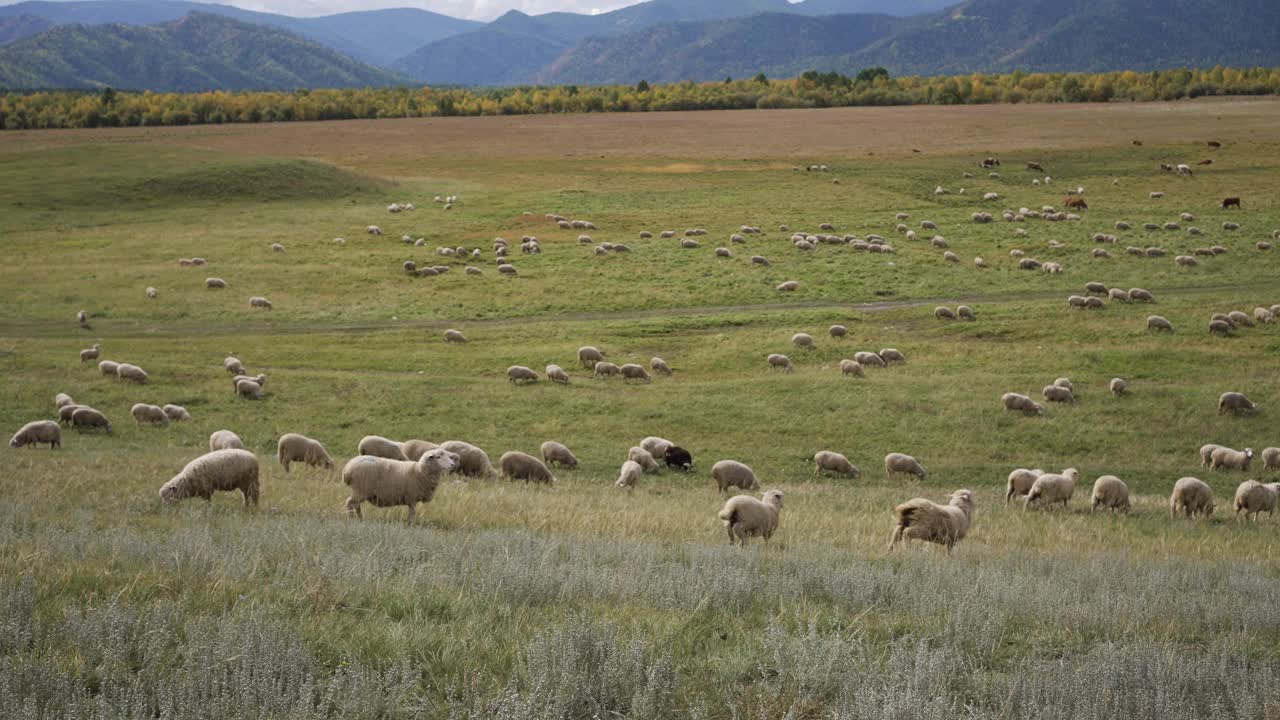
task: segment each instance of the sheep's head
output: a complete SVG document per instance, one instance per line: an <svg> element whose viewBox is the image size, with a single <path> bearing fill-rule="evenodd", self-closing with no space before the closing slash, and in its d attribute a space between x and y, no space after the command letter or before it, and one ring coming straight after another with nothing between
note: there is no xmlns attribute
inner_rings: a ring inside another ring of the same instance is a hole
<svg viewBox="0 0 1280 720"><path fill-rule="evenodd" d="M1254 450L1251 448L1244 448L1244 452L1246 459L1251 459L1254 455Z"/></svg>
<svg viewBox="0 0 1280 720"><path fill-rule="evenodd" d="M1079 475L1078 471L1074 468L1069 468L1064 470L1062 474L1073 482L1077 481Z"/></svg>
<svg viewBox="0 0 1280 720"><path fill-rule="evenodd" d="M971 509L973 504L973 494L971 490L965 489L954 491L950 499L950 504L956 506L964 508Z"/></svg>
<svg viewBox="0 0 1280 720"><path fill-rule="evenodd" d="M10 440L9 445L12 448L17 448L22 445L21 438L21 433L14 435L12 439Z"/></svg>
<svg viewBox="0 0 1280 720"><path fill-rule="evenodd" d="M772 489L765 492L762 497L764 503L772 506L780 510L783 506L783 491L775 489Z"/></svg>
<svg viewBox="0 0 1280 720"><path fill-rule="evenodd" d="M441 448L437 448L426 453L424 453L419 462L424 469L429 466L433 466L443 473L448 473L457 468L460 462L459 455Z"/></svg>
<svg viewBox="0 0 1280 720"><path fill-rule="evenodd" d="M182 499L178 479L175 477L163 485L159 491L159 495L162 500L167 503L175 502Z"/></svg>

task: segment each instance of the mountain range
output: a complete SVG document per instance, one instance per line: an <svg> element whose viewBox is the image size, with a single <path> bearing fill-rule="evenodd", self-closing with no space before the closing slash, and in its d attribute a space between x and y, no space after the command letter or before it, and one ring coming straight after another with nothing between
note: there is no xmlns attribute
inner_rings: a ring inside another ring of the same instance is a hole
<svg viewBox="0 0 1280 720"><path fill-rule="evenodd" d="M414 9L381 10L299 19L219 5L170 0L91 0L82 2L26 2L0 7L0 87L100 87L176 89L374 85L409 83L476 85L638 83L749 77L761 72L773 77L793 76L810 69L848 73L879 65L896 74L960 74L972 72L1149 70L1188 66L1280 66L1279 2L1264 0L962 0L873 0L652 0L594 16L559 12L533 16L513 11L484 24Z"/></svg>

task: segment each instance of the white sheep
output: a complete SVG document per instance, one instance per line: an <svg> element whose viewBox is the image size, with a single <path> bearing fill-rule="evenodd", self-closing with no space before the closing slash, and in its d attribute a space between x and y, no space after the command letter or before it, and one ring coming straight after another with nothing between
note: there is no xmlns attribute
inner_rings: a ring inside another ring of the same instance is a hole
<svg viewBox="0 0 1280 720"><path fill-rule="evenodd" d="M1045 399L1050 402L1075 403L1073 392L1068 388L1055 385L1047 385L1042 390L1042 394Z"/></svg>
<svg viewBox="0 0 1280 720"><path fill-rule="evenodd" d="M1234 501L1234 507L1238 518L1241 512L1245 512L1245 518L1256 522L1259 512L1267 512L1269 516L1273 516L1280 496L1280 483L1263 484L1253 480L1246 480L1238 486Z"/></svg>
<svg viewBox="0 0 1280 720"><path fill-rule="evenodd" d="M642 468L643 472L650 473L658 473L660 470L660 466L651 454L646 450L640 447L633 447L628 450L628 460L636 463Z"/></svg>
<svg viewBox="0 0 1280 720"><path fill-rule="evenodd" d="M141 368L135 365L125 363L117 364L116 371L116 375L120 378L143 384L147 382L149 378L148 374Z"/></svg>
<svg viewBox="0 0 1280 720"><path fill-rule="evenodd" d="M101 429L110 434L112 431L112 425L102 412L86 406L77 406L71 415L71 426L80 429Z"/></svg>
<svg viewBox="0 0 1280 720"><path fill-rule="evenodd" d="M185 407L173 404L167 404L162 407L162 411L172 422L185 421L190 421L192 417Z"/></svg>
<svg viewBox="0 0 1280 720"><path fill-rule="evenodd" d="M548 364L545 368L545 375L551 382L555 383L568 384L570 380L569 376L565 370L560 366L555 364Z"/></svg>
<svg viewBox="0 0 1280 720"><path fill-rule="evenodd" d="M334 469L334 464L330 456L320 442L302 435L294 433L288 433L280 437L277 447L277 459L287 474L291 462L301 462L309 466L320 467L330 470Z"/></svg>
<svg viewBox="0 0 1280 720"><path fill-rule="evenodd" d="M1254 452L1252 448L1245 448L1242 452L1226 447L1218 447L1211 452L1210 459L1210 470L1229 470L1248 471Z"/></svg>
<svg viewBox="0 0 1280 720"><path fill-rule="evenodd" d="M793 371L794 367L791 361L786 355L775 353L767 355L767 362L771 371L776 368L782 368L785 373L789 373Z"/></svg>
<svg viewBox="0 0 1280 720"><path fill-rule="evenodd" d="M605 359L605 354L598 349L592 346L583 346L578 349L577 353L578 359L582 367L590 369L594 367L595 363Z"/></svg>
<svg viewBox="0 0 1280 720"><path fill-rule="evenodd" d="M145 423L162 426L167 426L171 420L161 407L143 403L136 403L131 408L131 413L138 425Z"/></svg>
<svg viewBox="0 0 1280 720"><path fill-rule="evenodd" d="M845 455L831 451L823 450L814 455L815 471L815 476L819 475L825 470L857 479L861 477L860 468L850 462Z"/></svg>
<svg viewBox="0 0 1280 720"><path fill-rule="evenodd" d="M783 505L783 491L773 489L763 492L762 501L746 495L739 495L729 499L716 516L724 523L731 545L736 543L745 546L749 537L761 536L766 543L778 528L780 512Z"/></svg>
<svg viewBox="0 0 1280 720"><path fill-rule="evenodd" d="M522 382L537 382L539 378L536 372L526 366L514 365L507 368L506 374L510 383L515 384Z"/></svg>
<svg viewBox="0 0 1280 720"><path fill-rule="evenodd" d="M863 366L855 360L847 359L840 360L840 365L842 376L846 376L865 377Z"/></svg>
<svg viewBox="0 0 1280 720"><path fill-rule="evenodd" d="M18 448L29 445L49 444L51 449L61 447L61 430L57 422L49 420L40 420L26 423L12 437L9 443L10 448Z"/></svg>
<svg viewBox="0 0 1280 720"><path fill-rule="evenodd" d="M712 477L716 482L719 491L724 492L730 487L736 487L746 490L754 489L758 487L756 476L750 467L742 463L732 460L721 460L713 465L711 472Z"/></svg>
<svg viewBox="0 0 1280 720"><path fill-rule="evenodd" d="M1024 496L1028 494L1036 479L1045 473L1040 469L1017 468L1010 473L1007 480L1005 502L1007 506L1014 496Z"/></svg>
<svg viewBox="0 0 1280 720"><path fill-rule="evenodd" d="M358 443L357 454L364 456L373 456L402 461L408 459L404 452L402 444L381 436L371 435L362 438Z"/></svg>
<svg viewBox="0 0 1280 720"><path fill-rule="evenodd" d="M208 289L224 289L228 287L227 283L224 279L215 277L210 277L205 280L207 290Z"/></svg>
<svg viewBox="0 0 1280 720"><path fill-rule="evenodd" d="M905 355L898 350L893 348L886 348L880 350L877 354L886 365L894 363L906 363Z"/></svg>
<svg viewBox="0 0 1280 720"><path fill-rule="evenodd" d="M1113 396L1119 397L1127 392L1127 381L1119 377L1111 379L1109 383L1109 389Z"/></svg>
<svg viewBox="0 0 1280 720"><path fill-rule="evenodd" d="M235 391L241 397L252 400L260 400L262 397L262 385L250 379L242 379L235 382Z"/></svg>
<svg viewBox="0 0 1280 720"><path fill-rule="evenodd" d="M468 342L467 338L465 336L461 331L454 329L446 329L444 336L446 343L451 343L464 344Z"/></svg>
<svg viewBox="0 0 1280 720"><path fill-rule="evenodd" d="M101 344L96 343L91 347L80 351L79 355L81 364L90 360L94 360L99 357L101 349Z"/></svg>
<svg viewBox="0 0 1280 720"><path fill-rule="evenodd" d="M935 318L941 320L956 320L957 318L956 314L950 309L944 306L935 307L934 314Z"/></svg>
<svg viewBox="0 0 1280 720"><path fill-rule="evenodd" d="M860 351L854 354L854 360L865 367L883 368L887 367L887 362L877 353L866 351Z"/></svg>
<svg viewBox="0 0 1280 720"><path fill-rule="evenodd" d="M492 464L488 455L482 449L467 442L452 440L440 444L441 448L455 454L458 459L456 471L461 474L468 477L490 478L497 477L498 473Z"/></svg>
<svg viewBox="0 0 1280 720"><path fill-rule="evenodd" d="M1174 330L1172 323L1165 317L1158 315L1152 315L1147 318L1147 329L1151 331L1158 331L1163 330L1171 332Z"/></svg>
<svg viewBox="0 0 1280 720"><path fill-rule="evenodd" d="M633 364L629 363L621 366L619 370L624 382L629 379L640 380L646 383L650 383L652 379L648 372L640 364Z"/></svg>
<svg viewBox="0 0 1280 720"><path fill-rule="evenodd" d="M439 444L430 441L419 439L411 439L400 443L402 452L407 460L415 461L419 460L424 453L439 448Z"/></svg>
<svg viewBox="0 0 1280 720"><path fill-rule="evenodd" d="M423 454L418 461L403 461L363 455L350 460L342 470L343 482L352 490L346 504L348 514L362 518L361 506L367 501L377 507L405 505L408 509L407 523L412 523L415 517L417 503L431 501L442 476L450 472L459 464L458 455L443 449L436 449Z"/></svg>
<svg viewBox="0 0 1280 720"><path fill-rule="evenodd" d="M620 367L612 362L604 361L598 361L593 368L593 378L609 377L619 375L621 371Z"/></svg>
<svg viewBox="0 0 1280 720"><path fill-rule="evenodd" d="M1050 505L1060 502L1066 508L1074 492L1075 484L1078 478L1078 470L1069 467L1060 474L1047 473L1036 478L1024 502L1024 511L1033 506Z"/></svg>
<svg viewBox="0 0 1280 720"><path fill-rule="evenodd" d="M578 460L566 445L555 441L547 441L541 444L540 450L543 460L548 467L557 464L562 467L575 468L578 466Z"/></svg>
<svg viewBox="0 0 1280 720"><path fill-rule="evenodd" d="M259 308L270 310L273 306L271 302L264 297L258 296L249 297L248 303L250 307Z"/></svg>
<svg viewBox="0 0 1280 720"><path fill-rule="evenodd" d="M259 498L259 471L258 460L252 453L242 449L222 449L212 451L191 461L176 475L160 488L159 496L167 504L192 497L200 497L210 502L214 491L241 491L245 506L256 506Z"/></svg>
<svg viewBox="0 0 1280 720"><path fill-rule="evenodd" d="M1173 518L1179 510L1183 511L1188 518L1200 515L1207 518L1212 515L1214 508L1214 497L1211 487L1199 479L1192 477L1183 477L1176 482L1170 498L1170 517Z"/></svg>
<svg viewBox="0 0 1280 720"><path fill-rule="evenodd" d="M664 359L655 356L651 358L650 365L651 369L656 373L666 376L672 376L672 371L668 364Z"/></svg>
<svg viewBox="0 0 1280 720"><path fill-rule="evenodd" d="M1237 392L1225 392L1220 395L1218 406L1218 414L1223 414L1229 412L1236 414L1251 414L1257 411L1258 406L1247 398L1244 394Z"/></svg>
<svg viewBox="0 0 1280 720"><path fill-rule="evenodd" d="M1101 507L1114 511L1118 510L1127 514L1131 506L1130 495L1128 487L1124 482L1114 475L1103 475L1096 480L1093 488L1091 513Z"/></svg>
<svg viewBox="0 0 1280 720"><path fill-rule="evenodd" d="M969 321L975 321L976 319L975 313L971 307L966 305L959 305L956 310L956 314L960 320Z"/></svg>
<svg viewBox="0 0 1280 720"><path fill-rule="evenodd" d="M527 482L540 482L553 485L557 480L542 460L521 451L508 451L501 456L499 462L500 476L514 480L521 479Z"/></svg>
<svg viewBox="0 0 1280 720"><path fill-rule="evenodd" d="M786 281L779 284L776 288L777 291L786 292L793 292L799 288L799 283L796 281Z"/></svg>
<svg viewBox="0 0 1280 720"><path fill-rule="evenodd" d="M815 346L813 337L806 333L795 333L791 339L792 344L798 348L813 350Z"/></svg>
<svg viewBox="0 0 1280 720"><path fill-rule="evenodd" d="M925 498L915 498L899 505L894 510L897 520L889 546L891 551L902 541L920 540L945 546L949 552L957 542L964 538L971 526L973 515L973 495L970 490L963 489L953 492L947 505L939 505Z"/></svg>
<svg viewBox="0 0 1280 720"><path fill-rule="evenodd" d="M1007 411L1020 411L1026 414L1042 414L1044 410L1043 406L1035 402L1025 395L1010 392L1006 393L1001 396L1001 403Z"/></svg>
<svg viewBox="0 0 1280 720"><path fill-rule="evenodd" d="M634 487L639 480L643 472L643 466L634 460L629 459L620 466L619 476L615 482L615 486L619 488L629 488Z"/></svg>
<svg viewBox="0 0 1280 720"><path fill-rule="evenodd" d="M905 474L914 476L923 481L927 478L927 473L920 463L912 456L896 452L885 455L884 464L886 479L891 479L895 473Z"/></svg>
<svg viewBox="0 0 1280 720"><path fill-rule="evenodd" d="M668 450L676 445L673 442L656 436L650 436L643 439L640 444L640 447L647 452L656 460L660 460L665 458Z"/></svg>
<svg viewBox="0 0 1280 720"><path fill-rule="evenodd" d="M1266 447L1261 454L1263 461L1263 470L1273 470L1280 469L1280 447Z"/></svg>
<svg viewBox="0 0 1280 720"><path fill-rule="evenodd" d="M224 359L224 368L229 374L236 375L247 375L247 370L241 361L233 356L229 356Z"/></svg>

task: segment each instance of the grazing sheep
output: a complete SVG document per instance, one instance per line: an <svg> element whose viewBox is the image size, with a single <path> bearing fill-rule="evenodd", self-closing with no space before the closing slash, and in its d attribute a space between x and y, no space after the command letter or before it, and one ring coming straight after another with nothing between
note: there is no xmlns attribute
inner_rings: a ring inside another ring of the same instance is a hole
<svg viewBox="0 0 1280 720"><path fill-rule="evenodd" d="M234 376L231 381L233 391L234 393L237 383L243 380L247 380L257 384L261 387L265 387L267 380L267 375L263 374L256 375L258 376L238 375Z"/></svg>
<svg viewBox="0 0 1280 720"><path fill-rule="evenodd" d="M847 359L843 359L840 363L841 372L843 376L865 377L863 366L858 361Z"/></svg>
<svg viewBox="0 0 1280 720"><path fill-rule="evenodd" d="M95 409L85 406L76 406L76 409L72 412L70 420L71 426L80 429L104 429L108 434L112 432L112 425L102 413Z"/></svg>
<svg viewBox="0 0 1280 720"><path fill-rule="evenodd" d="M90 348L81 350L79 354L80 362L83 363L90 360L95 360L100 356L101 345L96 343Z"/></svg>
<svg viewBox="0 0 1280 720"><path fill-rule="evenodd" d="M590 369L594 367L595 363L604 360L605 356L603 352L592 346L583 346L578 349L577 354L578 359L582 367Z"/></svg>
<svg viewBox="0 0 1280 720"><path fill-rule="evenodd" d="M408 459L404 452L402 444L381 436L372 435L363 437L358 443L357 454L363 456L371 456L403 461Z"/></svg>
<svg viewBox="0 0 1280 720"><path fill-rule="evenodd" d="M655 473L659 472L659 465L652 455L647 451L640 447L631 447L628 452L628 463L634 464L640 468L642 472L649 473ZM626 465L624 464L623 476L626 476ZM633 481L626 486L634 485Z"/></svg>
<svg viewBox="0 0 1280 720"><path fill-rule="evenodd" d="M85 310L81 310L77 312L77 319L80 325L87 327L88 323L88 315Z"/></svg>
<svg viewBox="0 0 1280 720"><path fill-rule="evenodd" d="M240 360L233 356L229 356L224 359L224 368L229 374L236 375L247 375L247 370Z"/></svg>
<svg viewBox="0 0 1280 720"><path fill-rule="evenodd" d="M61 408L67 406L76 404L74 400L70 396L65 393L58 393L55 397L55 408Z"/></svg>
<svg viewBox="0 0 1280 720"><path fill-rule="evenodd" d="M966 305L961 305L956 308L956 314L960 320L969 321L975 321L976 317L972 308Z"/></svg>
<svg viewBox="0 0 1280 720"><path fill-rule="evenodd" d="M1260 324L1271 324L1275 322L1274 314L1269 309L1262 307L1255 307L1253 314L1254 321Z"/></svg>
<svg viewBox="0 0 1280 720"><path fill-rule="evenodd" d="M507 264L501 264L496 268L500 274L513 276L518 274L517 270L513 265Z"/></svg>
<svg viewBox="0 0 1280 720"><path fill-rule="evenodd" d="M1232 311L1227 314L1227 318L1235 325L1240 326L1253 327L1254 323L1251 317L1242 311Z"/></svg>
<svg viewBox="0 0 1280 720"><path fill-rule="evenodd" d="M173 404L166 404L161 408L163 413L168 417L170 421L176 422L181 421L190 421L192 417L185 407Z"/></svg>
<svg viewBox="0 0 1280 720"><path fill-rule="evenodd" d="M258 400L262 399L262 386L253 380L247 379L242 379L235 382L235 391L241 397L252 400Z"/></svg>
<svg viewBox="0 0 1280 720"><path fill-rule="evenodd" d="M950 309L944 306L940 306L934 309L934 317L939 320L956 320L957 318L956 314Z"/></svg>
<svg viewBox="0 0 1280 720"><path fill-rule="evenodd" d="M342 471L343 482L352 489L346 504L348 514L362 519L361 507L366 501L377 507L389 507L404 505L408 508L407 522L411 524L415 518L417 503L431 502L441 477L458 466L458 455L443 449L435 449L426 453L417 461L404 461L361 455L349 461Z"/></svg>
<svg viewBox="0 0 1280 720"><path fill-rule="evenodd" d="M467 339L463 333L455 329L447 329L444 333L444 338L447 343L451 343L464 344L468 342Z"/></svg>
<svg viewBox="0 0 1280 720"><path fill-rule="evenodd" d="M1224 446L1213 444L1204 444L1199 450L1201 461L1201 466L1208 468L1211 463L1212 452L1217 449Z"/></svg>
<svg viewBox="0 0 1280 720"><path fill-rule="evenodd" d="M654 436L650 436L643 439L640 444L640 447L650 454L656 460L665 459L666 454L670 448L675 447L674 443L668 440Z"/></svg>
<svg viewBox="0 0 1280 720"><path fill-rule="evenodd" d="M473 266L465 266L464 272L468 275L483 275L482 271L478 268Z"/></svg>
<svg viewBox="0 0 1280 720"><path fill-rule="evenodd" d="M1194 256L1186 255L1177 255L1175 258L1175 262L1178 266L1185 267L1197 267L1200 263Z"/></svg>
<svg viewBox="0 0 1280 720"><path fill-rule="evenodd" d="M210 452L221 450L234 449L245 449L242 440L234 433L228 430L219 430L211 434L209 440L209 448Z"/></svg>
<svg viewBox="0 0 1280 720"><path fill-rule="evenodd" d="M249 297L248 303L250 307L259 308L270 310L273 306L271 302L264 297L258 296Z"/></svg>
<svg viewBox="0 0 1280 720"><path fill-rule="evenodd" d="M545 369L545 375L551 382L555 383L568 384L570 380L569 376L563 368L555 364L548 364Z"/></svg>
<svg viewBox="0 0 1280 720"><path fill-rule="evenodd" d="M672 375L672 370L664 359L655 356L651 358L650 365L651 368L654 372L668 377Z"/></svg>
<svg viewBox="0 0 1280 720"><path fill-rule="evenodd" d="M420 459L423 454L431 450L438 449L440 445L426 440L418 439L411 439L401 443L401 449L406 459L412 461L416 461Z"/></svg>
<svg viewBox="0 0 1280 720"><path fill-rule="evenodd" d="M851 463L845 455L831 451L823 450L814 455L815 469L815 476L821 474L825 470L857 479L861 476L860 469Z"/></svg>
<svg viewBox="0 0 1280 720"><path fill-rule="evenodd" d="M1273 470L1280 469L1280 447L1269 447L1264 449L1262 453L1263 465L1263 470Z"/></svg>
<svg viewBox="0 0 1280 720"><path fill-rule="evenodd" d="M508 451L500 457L499 466L501 470L501 477L513 480L522 479L527 483L531 481L549 484L554 484L556 479L547 466L539 459L526 453L518 451Z"/></svg>
<svg viewBox="0 0 1280 720"><path fill-rule="evenodd" d="M690 238L686 238L681 240L681 247L685 249L696 249L700 247L700 243L697 241Z"/></svg>
<svg viewBox="0 0 1280 720"><path fill-rule="evenodd" d="M939 505L925 498L915 498L895 507L897 521L889 547L891 551L902 541L920 540L945 546L949 552L966 534L972 523L973 511L973 495L970 490L963 489L953 492L947 505Z"/></svg>
<svg viewBox="0 0 1280 720"><path fill-rule="evenodd" d="M1242 452L1226 447L1216 447L1210 455L1210 470L1229 470L1248 471L1254 452L1252 448L1245 448Z"/></svg>
<svg viewBox="0 0 1280 720"><path fill-rule="evenodd" d="M785 281L777 286L775 290L782 292L792 292L798 289L799 285L798 281Z"/></svg>
<svg viewBox="0 0 1280 720"><path fill-rule="evenodd" d="M1074 492L1075 484L1078 478L1078 471L1073 468L1065 469L1061 474L1044 474L1036 478L1024 501L1024 510L1028 509L1033 505L1049 505L1060 502L1066 508Z"/></svg>
<svg viewBox="0 0 1280 720"><path fill-rule="evenodd" d="M777 529L779 522L779 517L783 504L783 492L772 488L762 494L763 502L746 495L740 495L730 498L716 516L724 523L731 545L736 543L745 547L748 537L761 536L766 543Z"/></svg>
<svg viewBox="0 0 1280 720"><path fill-rule="evenodd" d="M119 378L129 380L141 384L145 384L148 380L149 376L143 369L135 365L125 363L117 365L116 373Z"/></svg>
<svg viewBox="0 0 1280 720"><path fill-rule="evenodd" d="M1026 270L1036 270L1041 268L1041 262L1033 258L1024 258L1019 261L1018 265L1019 269Z"/></svg>
<svg viewBox="0 0 1280 720"><path fill-rule="evenodd" d="M1107 295L1113 300L1124 303L1129 303L1131 299L1127 291L1119 288L1110 288Z"/></svg>
<svg viewBox="0 0 1280 720"><path fill-rule="evenodd" d="M1176 482L1170 498L1170 517L1174 518L1180 508L1188 518L1200 515L1207 518L1212 515L1214 508L1214 499L1211 487L1199 479L1192 477L1183 477Z"/></svg>
<svg viewBox="0 0 1280 720"><path fill-rule="evenodd" d="M536 372L525 366L514 365L509 367L506 372L509 382L513 384L517 384L521 382L537 382L539 378Z"/></svg>
<svg viewBox="0 0 1280 720"><path fill-rule="evenodd" d="M258 460L252 453L242 449L223 449L212 451L191 461L176 475L159 489L159 496L164 502L171 503L193 497L200 497L210 502L214 491L241 491L245 506L256 506L259 498L259 471Z"/></svg>
<svg viewBox="0 0 1280 720"><path fill-rule="evenodd" d="M1240 513L1244 512L1247 519L1256 522L1259 512L1267 512L1269 516L1273 516L1280 496L1280 483L1263 484L1253 480L1246 480L1238 486L1235 496L1234 506L1238 519Z"/></svg>
<svg viewBox="0 0 1280 720"><path fill-rule="evenodd" d="M640 380L646 383L650 383L652 379L648 372L640 364L624 364L619 369L624 382L629 379Z"/></svg>
<svg viewBox="0 0 1280 720"><path fill-rule="evenodd" d="M335 467L331 458L320 442L296 433L289 433L280 437L277 447L277 457L285 472L289 473L289 466L291 462L302 462L309 466L320 467L331 470Z"/></svg>
<svg viewBox="0 0 1280 720"><path fill-rule="evenodd" d="M1006 506L1014 496L1024 496L1028 494L1036 479L1044 474L1043 470L1033 469L1017 468L1008 475L1005 500Z"/></svg>
<svg viewBox="0 0 1280 720"><path fill-rule="evenodd" d="M39 420L26 423L12 437L9 443L10 448L18 448L29 445L49 444L51 449L61 447L61 430L57 422L49 420Z"/></svg>
<svg viewBox="0 0 1280 720"><path fill-rule="evenodd" d="M483 450L478 447L462 441L448 441L441 444L441 448L457 455L456 472L468 477L492 478L497 476L497 470L492 466L489 456Z"/></svg>
<svg viewBox="0 0 1280 720"><path fill-rule="evenodd" d="M1027 415L1036 414L1042 414L1044 410L1043 406L1035 402L1025 395L1010 392L1006 393L1001 396L1001 403L1007 411L1020 411Z"/></svg>
<svg viewBox="0 0 1280 720"><path fill-rule="evenodd" d="M145 423L162 426L167 426L171 420L161 407L143 403L136 403L131 408L131 413L138 425Z"/></svg>
<svg viewBox="0 0 1280 720"><path fill-rule="evenodd" d="M893 474L898 473L912 475L923 481L927 478L927 473L920 463L914 458L908 455L894 452L886 455L884 461L886 479L892 479Z"/></svg>
<svg viewBox="0 0 1280 720"><path fill-rule="evenodd" d="M1229 411L1235 414L1251 414L1255 412L1258 406L1247 398L1244 394L1236 392L1226 392L1220 395L1218 406L1218 414L1224 414Z"/></svg>
<svg viewBox="0 0 1280 720"><path fill-rule="evenodd" d="M667 467L676 469L683 472L690 472L693 468L693 464L691 455L688 450L678 446L673 445L667 449L664 457L664 461Z"/></svg>
<svg viewBox="0 0 1280 720"><path fill-rule="evenodd" d="M1091 513L1101 507L1114 511L1119 511L1127 514L1131 507L1130 494L1127 485L1117 477L1112 475L1103 475L1096 480L1093 488Z"/></svg>
<svg viewBox="0 0 1280 720"><path fill-rule="evenodd" d="M619 375L621 371L620 367L611 362L603 361L595 363L593 370L593 378L607 377Z"/></svg>
<svg viewBox="0 0 1280 720"><path fill-rule="evenodd" d="M893 348L886 348L880 350L877 354L886 365L894 363L906 363L907 361L904 354L898 350Z"/></svg>
<svg viewBox="0 0 1280 720"><path fill-rule="evenodd" d="M1088 309L1100 309L1104 307L1104 303L1100 298L1094 297L1089 297L1084 299L1084 303L1083 306Z"/></svg>
<svg viewBox="0 0 1280 720"><path fill-rule="evenodd" d="M955 263L959 263L960 259L958 255L950 251L946 251L943 256L945 261Z"/></svg>
<svg viewBox="0 0 1280 720"><path fill-rule="evenodd" d="M1209 333L1225 337L1230 335L1234 326L1228 320L1215 319L1209 323L1208 327Z"/></svg>
<svg viewBox="0 0 1280 720"><path fill-rule="evenodd" d="M621 464L619 476L615 482L615 486L619 488L629 488L634 487L639 480L643 472L642 464L630 459Z"/></svg>
<svg viewBox="0 0 1280 720"><path fill-rule="evenodd" d="M285 248L282 244L278 243L272 243L271 248L272 251L278 253L284 253L286 252Z"/></svg>
<svg viewBox="0 0 1280 720"><path fill-rule="evenodd" d="M776 368L782 368L785 373L789 373L793 371L794 367L791 361L786 355L774 353L767 356L767 362L771 371Z"/></svg>
<svg viewBox="0 0 1280 720"><path fill-rule="evenodd" d="M1047 385L1042 390L1042 394L1045 399L1050 402L1058 402L1071 404L1074 403L1074 395L1070 389L1056 385Z"/></svg>
<svg viewBox="0 0 1280 720"><path fill-rule="evenodd" d="M988 266L986 262L983 258L979 256L974 258L974 266L977 268L987 268Z"/></svg>
<svg viewBox="0 0 1280 720"><path fill-rule="evenodd" d="M205 280L207 290L208 289L226 289L228 286L225 280L221 278L210 277Z"/></svg>
<svg viewBox="0 0 1280 720"><path fill-rule="evenodd" d="M543 459L547 466L557 464L562 467L575 468L578 466L578 461L569 448L561 443L554 441L547 441L541 444L540 449Z"/></svg>
<svg viewBox="0 0 1280 720"><path fill-rule="evenodd" d="M886 360L876 353L867 351L861 351L854 354L854 360L865 367L883 368L887 367Z"/></svg>
<svg viewBox="0 0 1280 720"><path fill-rule="evenodd" d="M716 482L719 491L724 492L730 487L737 487L744 490L750 490L758 487L756 476L750 467L742 463L731 460L723 460L714 464L711 471L711 476Z"/></svg>
<svg viewBox="0 0 1280 720"><path fill-rule="evenodd" d="M1109 387L1110 391L1114 396L1118 397L1126 393L1127 389L1127 382L1122 378L1117 377L1110 380Z"/></svg>
<svg viewBox="0 0 1280 720"><path fill-rule="evenodd" d="M765 266L769 265L769 261L763 256L755 255L751 257L751 263L754 265L758 265Z"/></svg>
<svg viewBox="0 0 1280 720"><path fill-rule="evenodd" d="M1128 292L1130 300L1134 302L1155 302L1154 295L1148 290L1141 288L1131 288Z"/></svg>

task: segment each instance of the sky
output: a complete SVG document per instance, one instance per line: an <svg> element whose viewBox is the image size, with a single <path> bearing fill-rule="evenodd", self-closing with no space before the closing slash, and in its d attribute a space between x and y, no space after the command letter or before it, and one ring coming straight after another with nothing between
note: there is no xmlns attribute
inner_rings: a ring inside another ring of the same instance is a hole
<svg viewBox="0 0 1280 720"><path fill-rule="evenodd" d="M532 15L556 11L564 11L588 14L608 11L635 4L643 0L233 0L194 0L200 2L207 2L231 5L251 10L303 17L333 14L343 12L389 8L413 7L468 19L489 21L513 9ZM22 0L0 0L0 5L13 4Z"/></svg>

